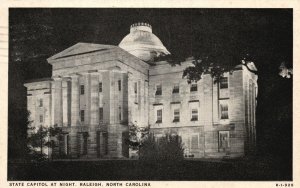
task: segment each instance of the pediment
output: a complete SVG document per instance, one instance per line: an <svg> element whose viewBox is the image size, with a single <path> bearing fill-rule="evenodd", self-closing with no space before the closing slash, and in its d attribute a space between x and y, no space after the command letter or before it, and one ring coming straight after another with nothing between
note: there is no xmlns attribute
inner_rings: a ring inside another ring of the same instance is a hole
<svg viewBox="0 0 300 188"><path fill-rule="evenodd" d="M52 56L47 59L49 61L51 61L67 57L79 55L95 52L108 50L114 48L116 48L116 46L110 45L97 44L89 43L78 43Z"/></svg>

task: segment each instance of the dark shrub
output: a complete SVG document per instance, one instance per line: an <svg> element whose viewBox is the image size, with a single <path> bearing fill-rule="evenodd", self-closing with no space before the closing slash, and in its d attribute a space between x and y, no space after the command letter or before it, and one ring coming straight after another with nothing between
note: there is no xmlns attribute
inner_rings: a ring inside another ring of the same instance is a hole
<svg viewBox="0 0 300 188"><path fill-rule="evenodd" d="M183 157L184 150L182 146L182 144L181 137L177 135L176 136L166 135L162 138L156 139L155 138L153 134L149 134L148 138L147 139L143 144L140 149L140 159L143 160L166 160L170 161L179 160L183 160L184 156Z"/></svg>

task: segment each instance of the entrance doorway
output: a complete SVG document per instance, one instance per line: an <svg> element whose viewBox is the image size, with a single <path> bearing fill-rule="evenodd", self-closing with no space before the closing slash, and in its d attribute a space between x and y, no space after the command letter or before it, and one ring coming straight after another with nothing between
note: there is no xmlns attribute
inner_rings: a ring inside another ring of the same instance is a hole
<svg viewBox="0 0 300 188"><path fill-rule="evenodd" d="M97 131L96 139L97 145L97 158L102 158L106 155L108 154L108 136L106 132Z"/></svg>
<svg viewBox="0 0 300 188"><path fill-rule="evenodd" d="M228 152L230 147L229 136L229 131L219 131L219 152L226 152L226 153Z"/></svg>

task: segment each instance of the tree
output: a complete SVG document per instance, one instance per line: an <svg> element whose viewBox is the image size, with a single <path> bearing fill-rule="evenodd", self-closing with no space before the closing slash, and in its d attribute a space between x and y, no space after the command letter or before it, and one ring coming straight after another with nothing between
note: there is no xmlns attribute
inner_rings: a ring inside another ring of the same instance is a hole
<svg viewBox="0 0 300 188"><path fill-rule="evenodd" d="M280 71L279 74L281 76L284 78L291 78L291 76L293 73L293 69L291 68L287 68L285 64L285 62L281 63L281 64L279 68Z"/></svg>
<svg viewBox="0 0 300 188"><path fill-rule="evenodd" d="M181 139L181 137L177 135L171 135L167 134L163 137L159 138L155 138L154 134L150 133L146 140L144 142L140 149L140 159L146 161L154 161L152 160L159 161L174 161L183 160L184 158L184 150L183 145Z"/></svg>
<svg viewBox="0 0 300 188"><path fill-rule="evenodd" d="M136 151L138 154L139 155L140 148L143 144L144 142L147 138L149 134L149 127L140 127L136 124L133 124L133 123L129 125L129 136L128 143L129 147L132 151Z"/></svg>
<svg viewBox="0 0 300 188"><path fill-rule="evenodd" d="M51 149L51 159L57 157L57 153L55 153L55 150L58 146L59 148L59 142L62 138L63 132L61 127L58 127L55 123L55 125L48 128L49 138L48 142L46 143L47 147ZM58 154L60 158L66 156L61 156L61 155L60 151Z"/></svg>
<svg viewBox="0 0 300 188"><path fill-rule="evenodd" d="M49 154L49 150L53 151L58 145L56 144L56 140L62 133L62 129L56 125L52 127L48 127L40 126L36 131L36 127L32 127L29 123L28 129L27 146L27 158L31 161L35 161L40 162L50 158L50 154L52 159L53 153ZM48 153L43 152L48 149Z"/></svg>
<svg viewBox="0 0 300 188"><path fill-rule="evenodd" d="M27 148L28 146L28 156L27 156L30 161L35 161L40 162L46 159L47 155L44 152L44 151L47 147L48 130L46 127L40 126L36 131L36 127L30 127L32 126L28 127Z"/></svg>
<svg viewBox="0 0 300 188"><path fill-rule="evenodd" d="M13 105L9 107L8 116L8 159L11 160L17 160L15 159L21 160L25 159L27 154L27 147L26 143L27 137L27 128L31 123L28 118L30 114L28 110L16 107L17 105L14 103L11 104Z"/></svg>
<svg viewBox="0 0 300 188"><path fill-rule="evenodd" d="M158 155L159 151L158 145L156 141L153 133L150 133L147 138L144 142L142 146L143 147L140 147L139 155L139 159L141 160L148 161L154 160L158 160Z"/></svg>
<svg viewBox="0 0 300 188"><path fill-rule="evenodd" d="M181 139L181 137L177 135L174 136L167 134L163 137L158 139L155 138L154 134L149 132L149 127L140 127L136 124L131 124L129 127L129 136L128 143L130 149L138 153L139 159L144 160L182 160L184 155L183 152L184 151Z"/></svg>
<svg viewBox="0 0 300 188"><path fill-rule="evenodd" d="M176 161L185 159L184 158L184 150L181 138L179 135L170 135L168 134L159 141L159 154L161 160L176 160Z"/></svg>

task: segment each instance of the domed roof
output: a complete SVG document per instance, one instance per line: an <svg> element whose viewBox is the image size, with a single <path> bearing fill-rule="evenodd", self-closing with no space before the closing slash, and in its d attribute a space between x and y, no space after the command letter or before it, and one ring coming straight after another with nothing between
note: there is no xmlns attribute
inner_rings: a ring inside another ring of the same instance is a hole
<svg viewBox="0 0 300 188"><path fill-rule="evenodd" d="M120 42L119 47L123 49L142 60L147 62L153 60L154 57L163 56L170 54L170 53L162 43L158 37L152 33L152 26L146 23L137 23L132 25L131 25L129 34L123 38L124 39Z"/></svg>

